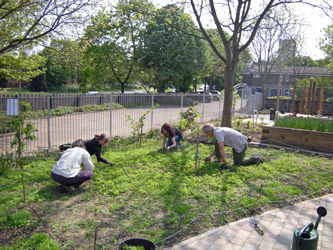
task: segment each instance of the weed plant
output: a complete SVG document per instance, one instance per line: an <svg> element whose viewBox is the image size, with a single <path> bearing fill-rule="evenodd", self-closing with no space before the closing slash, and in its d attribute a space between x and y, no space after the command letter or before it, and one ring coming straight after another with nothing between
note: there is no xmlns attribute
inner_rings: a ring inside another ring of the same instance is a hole
<svg viewBox="0 0 333 250"><path fill-rule="evenodd" d="M97 162L94 155L93 160L95 166L93 179L85 183L80 190L69 193L63 193L58 184L50 178L51 169L55 162L55 155L43 155L25 160L24 174L27 185L27 200L39 213L53 234L46 233L38 219L21 202L21 191L22 187L16 167L6 168L0 176L0 230L1 238L8 237L0 249L93 249L94 231L98 225L97 249L115 249L121 241L131 238L145 238L157 243L159 248L184 239L249 215L253 203L258 199L262 185L262 195L257 206L259 212L290 204L289 200L306 195L310 198L332 192L333 170L332 160L322 156L306 155L267 148L249 148L246 153L246 157L258 153L265 157L264 164L249 166L232 166L232 150L226 147L226 159L231 168L226 170L220 170L218 163L203 161L204 157L210 154L213 148L211 144L199 144L199 163L198 176L194 175L196 144L184 140L177 150L166 151L160 150L163 141L157 130L143 140L142 145L138 148L133 138L120 138L113 140L104 155L115 163L113 167ZM196 218L200 218L169 240L165 239L182 229ZM52 246L42 247L46 237Z"/></svg>

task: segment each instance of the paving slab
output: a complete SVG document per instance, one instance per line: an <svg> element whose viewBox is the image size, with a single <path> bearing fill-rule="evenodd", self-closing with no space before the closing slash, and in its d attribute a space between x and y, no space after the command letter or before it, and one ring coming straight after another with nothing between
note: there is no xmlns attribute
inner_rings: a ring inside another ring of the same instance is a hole
<svg viewBox="0 0 333 250"><path fill-rule="evenodd" d="M333 249L333 194L329 194L315 199L309 200L286 207L264 213L255 217L259 222L258 226L264 230L264 235L260 235L250 224L250 218L246 218L214 229L192 238L191 238L167 248L161 248L165 250L243 250L255 250L259 249L266 250L287 250L292 248L293 234L296 229L304 226L309 222L315 223L318 216L316 211L318 207L322 206L327 209L327 215L321 218L318 228L319 237L318 244L318 250Z"/></svg>

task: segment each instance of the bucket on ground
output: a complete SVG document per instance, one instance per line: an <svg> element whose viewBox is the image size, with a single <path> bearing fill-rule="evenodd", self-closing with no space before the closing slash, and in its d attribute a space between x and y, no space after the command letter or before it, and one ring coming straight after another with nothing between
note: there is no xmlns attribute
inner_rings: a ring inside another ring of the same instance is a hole
<svg viewBox="0 0 333 250"><path fill-rule="evenodd" d="M119 244L117 250L124 250L126 249L125 246L140 246L144 248L146 250L157 250L157 246L152 242L148 240L140 238L134 238L126 240Z"/></svg>

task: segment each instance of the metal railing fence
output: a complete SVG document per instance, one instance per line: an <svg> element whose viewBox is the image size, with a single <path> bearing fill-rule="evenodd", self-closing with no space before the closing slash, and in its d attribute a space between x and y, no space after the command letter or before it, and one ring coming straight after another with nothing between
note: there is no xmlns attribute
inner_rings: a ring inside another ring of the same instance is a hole
<svg viewBox="0 0 333 250"><path fill-rule="evenodd" d="M143 133L153 129L159 128L165 123L177 124L181 111L185 111L191 106L197 108L201 116L198 121L202 122L221 118L223 105L221 101L214 100L209 96L189 93L149 94L129 94L107 93L109 94L80 95L55 95L51 94L41 95L0 95L0 106L1 110L0 119L1 128L0 132L1 140L0 145L1 149L1 153L9 152L13 152L10 146L14 133L12 129L5 126L10 119L10 112L8 107L13 99L19 103L23 101L30 103L33 113L32 117L28 119L34 124L36 130L34 134L39 140L28 142L27 146L26 153L31 153L35 151L52 150L58 149L60 145L72 142L77 139L89 139L93 138L95 134L100 134L104 133L111 137L120 136L130 136L132 130L130 126L130 122L126 121L128 115L135 120L139 119L143 113L149 110L157 104L159 105L146 116Z"/></svg>

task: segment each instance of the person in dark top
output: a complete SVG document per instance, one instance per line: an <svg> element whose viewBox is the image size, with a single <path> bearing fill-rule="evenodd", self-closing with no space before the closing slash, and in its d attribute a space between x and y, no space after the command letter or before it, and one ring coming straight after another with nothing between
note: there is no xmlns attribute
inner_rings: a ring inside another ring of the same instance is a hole
<svg viewBox="0 0 333 250"><path fill-rule="evenodd" d="M163 149L169 150L178 148L178 147L180 144L180 140L182 140L182 136L181 132L178 129L173 127L169 124L166 123L162 126L161 131L163 137L163 141L162 148ZM165 139L168 138L168 140Z"/></svg>
<svg viewBox="0 0 333 250"><path fill-rule="evenodd" d="M91 140L86 141L85 144L86 149L89 153L92 157L92 155L96 155L97 159L98 162L102 162L109 165L114 165L113 162L110 162L101 157L101 147L108 143L109 139L105 134L100 134L102 135L95 135L95 137Z"/></svg>

